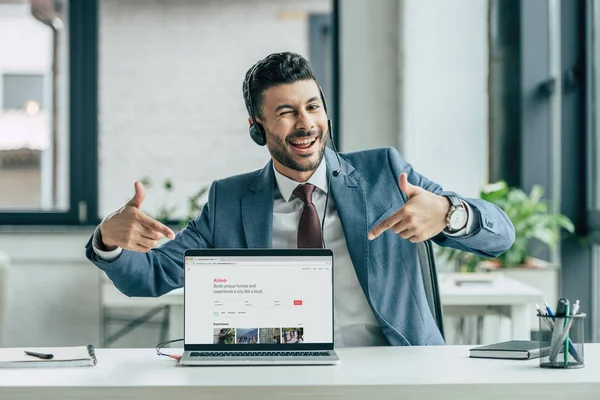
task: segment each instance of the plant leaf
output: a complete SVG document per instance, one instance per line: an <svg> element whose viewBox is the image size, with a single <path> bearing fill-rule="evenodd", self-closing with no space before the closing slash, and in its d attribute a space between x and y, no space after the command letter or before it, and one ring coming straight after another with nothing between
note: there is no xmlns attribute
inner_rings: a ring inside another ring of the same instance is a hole
<svg viewBox="0 0 600 400"><path fill-rule="evenodd" d="M557 225L563 228L569 232L574 234L575 228L573 222L567 217L563 215L559 214L555 214L554 217Z"/></svg>
<svg viewBox="0 0 600 400"><path fill-rule="evenodd" d="M481 191L480 196L482 199L495 204L498 205L497 202L503 200L506 196L509 191L508 184L504 181L497 181L499 182L492 183L484 186Z"/></svg>
<svg viewBox="0 0 600 400"><path fill-rule="evenodd" d="M555 245L559 238L557 230L553 229L549 227L539 227L533 231L532 237L537 239L546 244L552 249Z"/></svg>
<svg viewBox="0 0 600 400"><path fill-rule="evenodd" d="M537 204L540 200L543 195L544 191L544 190L541 186L536 184L532 188L529 198L532 204Z"/></svg>

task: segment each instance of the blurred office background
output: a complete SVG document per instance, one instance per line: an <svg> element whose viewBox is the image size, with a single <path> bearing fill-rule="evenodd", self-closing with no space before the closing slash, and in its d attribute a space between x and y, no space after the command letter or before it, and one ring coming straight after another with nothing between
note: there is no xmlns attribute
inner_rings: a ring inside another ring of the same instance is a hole
<svg viewBox="0 0 600 400"><path fill-rule="evenodd" d="M544 272L525 270L525 283L541 291L540 301L554 302L561 296L580 300L587 314L587 341L599 341L600 219L600 127L596 119L597 67L600 0L43 0L0 0L0 346L64 345L88 343L147 348L166 335L169 308L157 298L155 304L107 300L105 275L84 258L84 246L98 222L131 198L135 179L148 182L144 210L175 227L197 212L188 199L202 205L205 187L216 179L262 167L270 157L265 148L254 145L248 135L247 115L240 91L244 74L254 62L272 52L290 50L307 56L328 99L339 149L343 152L383 146L395 146L420 173L465 196L478 197L483 184L500 180L529 192L535 183L541 185L550 210L563 213L575 223L576 235L563 235L556 250L532 243L531 252L548 263ZM512 320L501 315L476 316L446 318L448 343L490 342L510 337ZM438 259L440 273L455 272L455 264ZM134 330L118 331L142 316ZM536 330L531 303L530 328Z"/></svg>

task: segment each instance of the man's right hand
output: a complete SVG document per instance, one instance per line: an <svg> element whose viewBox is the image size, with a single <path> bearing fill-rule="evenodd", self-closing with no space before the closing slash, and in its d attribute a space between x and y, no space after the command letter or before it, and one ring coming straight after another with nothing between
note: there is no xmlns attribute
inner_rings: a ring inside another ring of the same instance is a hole
<svg viewBox="0 0 600 400"><path fill-rule="evenodd" d="M100 231L103 243L108 251L114 250L118 247L128 250L139 252L147 252L157 246L159 240L166 237L172 240L175 238L174 232L168 227L144 214L140 209L145 196L145 191L141 182L136 181L134 185L135 189L135 196L123 207L103 220L100 226Z"/></svg>

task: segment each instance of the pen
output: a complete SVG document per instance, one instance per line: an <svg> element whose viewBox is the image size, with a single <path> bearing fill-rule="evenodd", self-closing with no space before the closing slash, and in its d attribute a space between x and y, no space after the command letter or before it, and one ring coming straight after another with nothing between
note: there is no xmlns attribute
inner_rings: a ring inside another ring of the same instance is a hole
<svg viewBox="0 0 600 400"><path fill-rule="evenodd" d="M535 304L536 308L536 311L537 309L539 315L544 315L544 314L538 304Z"/></svg>
<svg viewBox="0 0 600 400"><path fill-rule="evenodd" d="M51 359L53 358L53 354L40 353L36 352L29 351L25 351L24 350L25 354L42 359Z"/></svg>
<svg viewBox="0 0 600 400"><path fill-rule="evenodd" d="M583 363L583 362L578 353L570 337L568 341L569 350L578 363ZM554 313L548 304L544 302L547 312L548 316L554 317ZM577 300L571 314L571 315L578 314L579 310L579 301ZM553 330L553 323L547 319L545 319L549 328ZM536 306L541 315L545 315L539 308L536 303Z"/></svg>
<svg viewBox="0 0 600 400"><path fill-rule="evenodd" d="M555 316L555 320L554 327L551 339L550 350L550 355L549 360L551 364L554 364L558 355L560 351L561 346L563 343L559 340L563 331L565 322L564 319L565 318L569 302L566 298L561 298L558 303Z"/></svg>
<svg viewBox="0 0 600 400"><path fill-rule="evenodd" d="M569 311L570 307L568 302L565 307L565 316L563 328L564 328L561 337L563 345L563 364L565 368L568 366L568 341L569 335L568 337L570 327L572 323L573 322L569 323L572 319L569 319L569 322L566 320L568 320L567 316L569 315ZM564 338L562 338L562 335L564 335Z"/></svg>
<svg viewBox="0 0 600 400"><path fill-rule="evenodd" d="M576 300L571 311L571 315L577 315L579 312L580 303L579 300Z"/></svg>
<svg viewBox="0 0 600 400"><path fill-rule="evenodd" d="M538 315L544 316L547 315L540 307L538 304L535 304L536 308L537 312L538 310Z"/></svg>

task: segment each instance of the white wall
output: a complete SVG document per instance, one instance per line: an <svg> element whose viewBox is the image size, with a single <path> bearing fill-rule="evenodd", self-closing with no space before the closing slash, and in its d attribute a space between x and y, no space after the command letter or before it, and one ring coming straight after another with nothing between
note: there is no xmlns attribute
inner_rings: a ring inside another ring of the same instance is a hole
<svg viewBox="0 0 600 400"><path fill-rule="evenodd" d="M441 184L446 188L470 197L478 197L481 185L487 182L488 172L488 97L487 90L488 68L487 19L488 2L483 0L404 0L402 31L403 75L402 93L404 106L402 124L404 155L420 172Z"/></svg>
<svg viewBox="0 0 600 400"><path fill-rule="evenodd" d="M247 114L241 92L242 82L246 72L255 62L272 52L290 50L308 57L308 13L330 13L330 0L231 0L225 1L163 0L103 0L100 4L100 92L99 145L100 212L103 217L118 208L132 195L134 180L150 176L155 184L161 184L167 178L173 178L175 189L171 198L166 198L161 187L147 191L146 209L152 211L166 201L185 209L186 197L218 178L262 168L269 158L267 150L254 144L248 134Z"/></svg>
<svg viewBox="0 0 600 400"><path fill-rule="evenodd" d="M336 131L340 139L340 151L346 152L388 146L400 148L400 116L402 112L401 106L400 65L400 1L396 0L355 0L340 2L340 76L341 116L340 127Z"/></svg>
<svg viewBox="0 0 600 400"><path fill-rule="evenodd" d="M378 0L376 8L371 0L340 2L341 12L341 149L346 151L385 146L397 147L416 170L447 188L469 197L478 197L480 186L488 180L488 106L487 83L488 69L487 20L487 0Z"/></svg>

